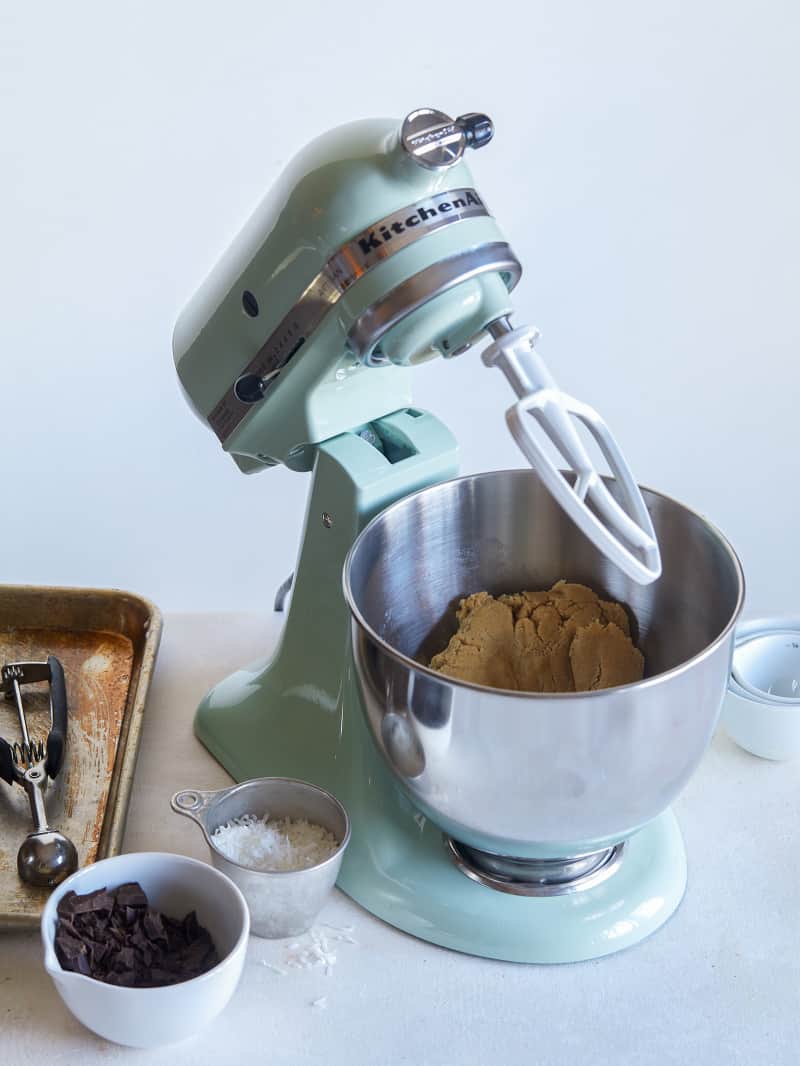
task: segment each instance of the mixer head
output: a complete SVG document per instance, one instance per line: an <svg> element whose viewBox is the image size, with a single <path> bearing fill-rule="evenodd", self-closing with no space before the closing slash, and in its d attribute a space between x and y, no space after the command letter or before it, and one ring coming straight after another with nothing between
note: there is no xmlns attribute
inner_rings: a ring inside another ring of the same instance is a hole
<svg viewBox="0 0 800 1066"><path fill-rule="evenodd" d="M419 109L402 121L370 120L343 126L318 138L298 154L179 318L172 343L178 372L190 403L242 469L250 471L280 462L306 470L313 460L313 445L410 404L409 366L438 354L448 356L464 350L492 322L512 311L508 296L522 269L477 190L464 160L467 148L479 148L492 138L492 123L485 115L468 114L454 120L437 110Z"/></svg>
<svg viewBox="0 0 800 1066"><path fill-rule="evenodd" d="M399 124L386 120L361 121L330 131L300 151L180 317L172 340L178 373L189 400L242 470L248 473L281 462L297 470L311 469L318 443L366 425L411 403L409 367L434 356L458 355L489 329L494 340L483 360L505 371L519 398L507 419L513 436L555 498L598 549L638 582L650 583L661 575L659 550L645 503L619 448L601 418L591 409L560 392L533 348L534 330L511 328L509 295L522 270L475 186L464 159L467 148L478 149L490 141L494 130L488 116L471 112L455 119L433 109L418 109ZM615 477L620 500L611 494L577 434L575 419L587 428ZM571 469L575 479L566 478L533 435L535 425Z"/></svg>

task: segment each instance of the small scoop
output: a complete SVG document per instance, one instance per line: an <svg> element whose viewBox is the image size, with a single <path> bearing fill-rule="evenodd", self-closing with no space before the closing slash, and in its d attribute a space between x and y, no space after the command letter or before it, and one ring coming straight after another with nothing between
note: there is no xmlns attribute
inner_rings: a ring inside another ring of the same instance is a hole
<svg viewBox="0 0 800 1066"><path fill-rule="evenodd" d="M20 847L17 858L18 873L22 882L39 887L54 887L78 868L78 855L74 844L66 836L48 826L45 805L45 794L48 778L55 779L61 768L65 752L67 731L67 701L64 674L60 661L51 655L46 662L27 662L6 664L0 673L0 689L15 701L22 741L12 744L0 737L0 777L10 784L18 783L26 791L35 828L25 839ZM22 698L21 685L47 681L50 695L50 730L45 741L30 739Z"/></svg>
<svg viewBox="0 0 800 1066"><path fill-rule="evenodd" d="M18 873L23 882L40 887L52 887L58 884L78 868L78 858L75 846L71 840L58 831L51 829L46 825L28 834L19 849L17 859Z"/></svg>
<svg viewBox="0 0 800 1066"><path fill-rule="evenodd" d="M608 428L594 409L561 392L534 346L539 334L534 327L513 329L506 318L492 322L488 328L495 341L481 353L484 365L500 367L520 399L507 411L506 420L514 439L548 490L574 522L602 553L638 584L649 584L661 576L660 553L651 519L632 473ZM622 500L621 505L609 491L586 450L573 423L573 417L583 423L593 436L616 481ZM533 433L533 419L545 435L575 474L574 484L565 478Z"/></svg>

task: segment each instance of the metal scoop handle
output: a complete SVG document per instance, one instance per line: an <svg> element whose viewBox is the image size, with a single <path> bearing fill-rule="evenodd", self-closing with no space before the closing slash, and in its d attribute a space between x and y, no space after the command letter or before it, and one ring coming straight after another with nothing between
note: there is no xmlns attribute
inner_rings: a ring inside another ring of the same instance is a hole
<svg viewBox="0 0 800 1066"><path fill-rule="evenodd" d="M33 761L33 754L22 701L21 686L37 682L47 682L49 686L50 716L50 727L44 747L46 757L44 768L49 778L55 779L62 766L66 747L68 706L64 670L59 660L51 654L45 662L22 662L6 664L0 672L0 689L15 702L21 728L23 751L27 748L28 761ZM10 783L16 780L21 781L15 767L13 746L0 737L0 777Z"/></svg>
<svg viewBox="0 0 800 1066"><path fill-rule="evenodd" d="M482 354L485 365L500 367L520 399L506 414L507 423L516 442L551 494L596 547L630 577L641 584L651 583L661 575L660 554L650 515L624 456L608 428L594 409L562 392L534 347L539 334L535 328L525 327L514 330L505 319L489 327L496 340ZM576 431L571 417L579 419L587 428L596 442L621 491L623 502L622 507L607 488ZM563 456L576 476L574 484L570 484L553 462L532 431L531 418L535 419L545 435Z"/></svg>

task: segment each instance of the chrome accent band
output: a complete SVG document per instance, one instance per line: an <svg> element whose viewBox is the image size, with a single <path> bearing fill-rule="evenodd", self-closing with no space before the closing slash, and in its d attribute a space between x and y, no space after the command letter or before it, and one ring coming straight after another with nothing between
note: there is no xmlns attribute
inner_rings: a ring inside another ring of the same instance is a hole
<svg viewBox="0 0 800 1066"><path fill-rule="evenodd" d="M509 275L508 288L512 290L520 279L522 267L506 242L491 242L445 258L422 270L388 292L384 298L362 313L348 332L348 347L367 365L382 365L382 358L371 354L383 335L409 313L415 311L440 294L469 279L488 273L495 272Z"/></svg>
<svg viewBox="0 0 800 1066"><path fill-rule="evenodd" d="M260 402L278 378L280 372L311 337L329 311L352 285L371 269L405 247L441 228L464 219L491 215L478 194L472 187L447 190L409 205L377 221L331 255L320 272L313 278L296 302L208 415L208 422L223 445L256 403ZM236 389L241 380L255 377L263 383L262 391Z"/></svg>
<svg viewBox="0 0 800 1066"><path fill-rule="evenodd" d="M595 853L570 858L547 860L530 860L491 855L468 847L446 836L444 840L450 856L462 873L482 885L510 894L534 897L551 897L590 889L609 879L619 868L624 856L625 842Z"/></svg>

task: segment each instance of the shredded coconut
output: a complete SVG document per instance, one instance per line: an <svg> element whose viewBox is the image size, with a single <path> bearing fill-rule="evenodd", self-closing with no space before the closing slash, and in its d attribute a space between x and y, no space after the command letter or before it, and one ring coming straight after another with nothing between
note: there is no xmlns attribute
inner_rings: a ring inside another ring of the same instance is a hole
<svg viewBox="0 0 800 1066"><path fill-rule="evenodd" d="M328 938L320 929L312 928L304 937L302 942L294 942L287 947L286 965L292 968L309 969L315 967L325 967L326 977L331 975L333 966L336 962L336 954L333 950Z"/></svg>
<svg viewBox="0 0 800 1066"><path fill-rule="evenodd" d="M347 933L337 931L329 933L323 932L321 928L315 926L299 940L287 945L284 962L287 967L297 969L323 968L327 977L332 976L334 966L337 960L337 954L331 941L345 942L356 945L357 941ZM336 927L326 926L326 928L336 930Z"/></svg>
<svg viewBox="0 0 800 1066"><path fill-rule="evenodd" d="M331 977L337 960L333 942L341 942L355 945L359 942L350 935L355 929L350 925L340 927L326 923L320 923L298 938L283 946L283 966L279 966L265 960L261 960L261 965L284 978L292 970L322 970L325 977ZM309 1002L309 1006L320 1011L328 1008L328 995L323 995Z"/></svg>
<svg viewBox="0 0 800 1066"><path fill-rule="evenodd" d="M228 859L255 870L274 872L307 869L328 859L339 846L333 834L325 828L304 819L270 819L267 813L261 819L253 814L245 814L218 827L211 836L214 844Z"/></svg>
<svg viewBox="0 0 800 1066"><path fill-rule="evenodd" d="M262 959L261 965L274 972L282 976L285 976L287 972L286 970L278 966L272 964Z"/></svg>

